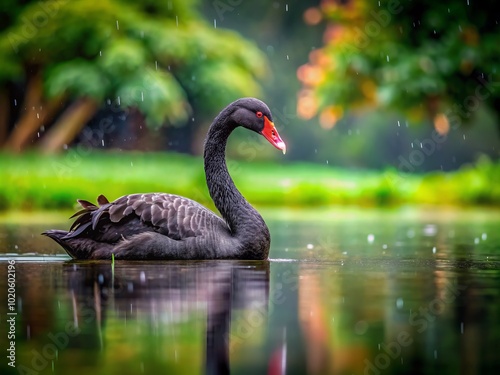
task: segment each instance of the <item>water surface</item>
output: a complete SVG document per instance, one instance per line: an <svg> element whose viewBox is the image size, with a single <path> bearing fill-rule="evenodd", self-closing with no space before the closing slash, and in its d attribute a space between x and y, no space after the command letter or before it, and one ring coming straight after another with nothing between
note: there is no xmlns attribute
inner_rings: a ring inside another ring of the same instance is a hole
<svg viewBox="0 0 500 375"><path fill-rule="evenodd" d="M21 224L26 220L3 221L0 225L0 288L2 294L0 333L3 353L8 353L8 319L15 317L15 368L8 366L9 359L3 356L0 365L1 374L158 374L391 374L395 373L462 374L497 374L500 367L500 341L500 212L484 210L403 209L390 210L342 209L314 211L263 211L272 234L271 260L260 262L211 261L173 262L115 262L80 262L70 260L58 246L38 234L46 228L68 228L68 221L52 216L42 223ZM15 315L8 315L8 261L15 261Z"/></svg>

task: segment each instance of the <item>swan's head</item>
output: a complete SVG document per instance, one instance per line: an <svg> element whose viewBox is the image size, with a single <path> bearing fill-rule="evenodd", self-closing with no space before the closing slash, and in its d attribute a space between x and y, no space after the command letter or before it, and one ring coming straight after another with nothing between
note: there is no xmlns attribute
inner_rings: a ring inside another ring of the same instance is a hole
<svg viewBox="0 0 500 375"><path fill-rule="evenodd" d="M266 138L272 145L286 153L286 146L275 127L272 118L271 112L265 103L255 98L244 98L236 101L232 104L235 108L231 115L232 120L237 124L260 134Z"/></svg>

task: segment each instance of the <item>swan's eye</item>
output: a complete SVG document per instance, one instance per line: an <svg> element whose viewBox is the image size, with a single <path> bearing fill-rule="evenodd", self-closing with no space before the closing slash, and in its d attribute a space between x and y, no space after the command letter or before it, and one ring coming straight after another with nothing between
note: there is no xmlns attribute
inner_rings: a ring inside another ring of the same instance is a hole
<svg viewBox="0 0 500 375"><path fill-rule="evenodd" d="M263 116L262 112L258 111L257 113L256 111L256 115L258 118L262 118Z"/></svg>

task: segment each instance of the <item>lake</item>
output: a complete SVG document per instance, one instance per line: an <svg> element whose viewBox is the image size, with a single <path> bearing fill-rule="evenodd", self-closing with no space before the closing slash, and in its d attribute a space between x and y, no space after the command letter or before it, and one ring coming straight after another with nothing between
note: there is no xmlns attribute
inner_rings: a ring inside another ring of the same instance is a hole
<svg viewBox="0 0 500 375"><path fill-rule="evenodd" d="M273 374L497 374L500 366L500 211L484 209L436 209L430 207L377 210L369 208L336 208L320 210L261 210L273 234L270 261L115 262L114 266L108 261L73 261L54 243L38 234L49 228L69 228L67 216L38 214L0 220L0 287L2 298L0 309L1 374ZM15 286L7 285L15 276Z"/></svg>

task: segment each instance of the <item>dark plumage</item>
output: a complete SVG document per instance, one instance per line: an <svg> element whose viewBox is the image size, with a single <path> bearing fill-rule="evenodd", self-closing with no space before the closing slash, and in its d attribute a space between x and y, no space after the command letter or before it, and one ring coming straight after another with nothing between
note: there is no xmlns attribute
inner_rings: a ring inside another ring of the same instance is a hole
<svg viewBox="0 0 500 375"><path fill-rule="evenodd" d="M57 242L75 259L110 259L113 253L116 259L264 259L268 257L270 242L269 230L261 216L244 198L236 188L228 172L225 160L225 150L227 138L236 127L241 126L261 134L272 144L285 152L285 146L274 126L269 108L260 100L252 98L244 98L231 103L217 116L209 129L205 144L204 155L206 179L210 194L222 216L221 218L195 201L176 195L161 193L133 194L124 196L110 203L103 195L98 197L98 206L84 200L77 200L83 208L72 216L76 218L69 231L57 230L49 230L43 233Z"/></svg>

